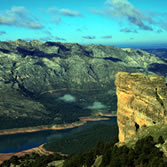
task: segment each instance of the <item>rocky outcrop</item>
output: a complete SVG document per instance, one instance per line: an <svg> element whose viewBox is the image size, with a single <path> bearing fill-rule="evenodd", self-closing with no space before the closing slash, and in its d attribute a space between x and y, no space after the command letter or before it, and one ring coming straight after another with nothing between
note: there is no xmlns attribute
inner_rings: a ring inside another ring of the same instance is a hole
<svg viewBox="0 0 167 167"><path fill-rule="evenodd" d="M124 142L131 138L131 137L137 133L138 129L144 126L149 126L154 125L160 123L166 123L167 121L167 86L163 77L154 75L147 75L140 73L133 73L119 72L116 76L116 82L115 80L116 87L116 91L118 99L117 110L117 120L119 128L119 140L120 142Z"/></svg>

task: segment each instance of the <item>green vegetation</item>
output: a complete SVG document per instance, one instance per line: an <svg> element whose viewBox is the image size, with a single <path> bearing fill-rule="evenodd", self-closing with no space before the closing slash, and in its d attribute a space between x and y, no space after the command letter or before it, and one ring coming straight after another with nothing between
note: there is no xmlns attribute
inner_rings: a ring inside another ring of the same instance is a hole
<svg viewBox="0 0 167 167"><path fill-rule="evenodd" d="M67 92L59 92L58 94L48 95L44 95L37 99L41 103L44 105L48 112L48 115L51 120L49 123L50 124L57 124L70 123L74 122L79 121L79 118L82 117L91 115L91 110L90 110L86 108L81 104L77 102L74 102L68 103L58 99L60 97L65 93Z"/></svg>
<svg viewBox="0 0 167 167"><path fill-rule="evenodd" d="M51 119L47 118L49 119L40 118L42 119L37 119L29 117L25 117L16 119L10 117L2 116L4 117L0 116L0 120L1 124L0 129L10 129L17 128L30 127L42 125L48 125L51 121Z"/></svg>
<svg viewBox="0 0 167 167"><path fill-rule="evenodd" d="M82 152L87 150L90 148L95 147L95 145L99 142L104 142L113 141L115 136L119 135L118 134L118 128L116 124L112 125L111 125L100 124L93 127L87 129L81 132L76 133L72 135L62 138L64 139L59 139L53 142L49 143L45 145L44 146L45 149L51 151L56 152L60 152L68 154Z"/></svg>
<svg viewBox="0 0 167 167"><path fill-rule="evenodd" d="M152 71L164 75L167 73L166 69L167 65L166 61L161 60L153 55L138 49L120 49L112 46L94 45L81 45L74 43L69 43L49 42L43 43L39 41L33 41L27 42L23 40L16 40L18 41L0 42L0 94L4 96L0 96L0 120L1 124L0 129L5 129L27 127L46 125L70 123L77 121L83 116L89 116L97 112L106 113L112 111L116 111L116 104L117 102L114 82L116 73L121 71L130 72L140 72L148 74ZM70 103L60 100L65 94L69 94L75 97L76 102ZM100 102L107 108L103 109L88 109L87 107L92 105L95 102Z"/></svg>
<svg viewBox="0 0 167 167"><path fill-rule="evenodd" d="M60 166L67 167L91 167L93 164L101 162L98 166L99 167L154 167L166 167L167 163L163 153L154 145L159 144L161 144L154 141L152 136L148 136L138 141L137 141L134 148L128 148L126 145L118 147L115 143L119 141L116 138L114 141L106 143L102 143L102 142L97 143L96 147L89 149L86 151L81 153L71 154L67 156L58 154L48 155L50 156L42 155L41 155L34 153L31 155L26 155L22 157L13 156L10 160L4 161L2 165L0 165L0 167L10 167L10 164L19 165L21 166L19 167L45 167L50 163L54 161L56 161L62 165ZM164 142L163 137L159 137L159 142Z"/></svg>
<svg viewBox="0 0 167 167"><path fill-rule="evenodd" d="M157 142L162 143L158 141L163 139L159 139L160 138L162 138L160 137L161 135L164 140L165 139L167 139L167 125L162 123L157 123L159 124L156 124L152 126L145 127L139 128L137 134L132 138L126 141L126 145L129 147L134 147L135 143L139 140L148 136L152 136L153 137L155 142Z"/></svg>
<svg viewBox="0 0 167 167"><path fill-rule="evenodd" d="M64 163L64 167L81 167L85 165L89 167L94 164L95 161L97 156L102 155L102 162L99 167L151 167L165 167L167 166L167 162L165 160L163 156L163 152L162 152L154 145L158 144L154 141L152 136L148 136L138 141L135 145L134 149L128 147L124 145L124 146L119 147L113 143L99 144L93 149L81 154L76 154L68 158Z"/></svg>
<svg viewBox="0 0 167 167"><path fill-rule="evenodd" d="M28 127L33 127L42 125L46 125L61 124L70 123L78 121L80 117L87 117L100 111L98 110L93 110L86 108L92 105L95 101L99 101L103 103L107 108L99 110L103 113L110 111L116 111L116 96L110 92L109 96L107 93L108 90L85 90L77 91L61 90L51 94L47 93L38 97L30 97L24 96L18 91L14 91L10 88L9 90L2 91L0 88L0 94L3 94L4 96L0 98L0 110L2 111L0 114L0 120L1 124L0 129L8 129ZM67 102L58 99L66 94L69 94L75 97L77 101L71 102ZM109 100L112 99L112 101Z"/></svg>
<svg viewBox="0 0 167 167"><path fill-rule="evenodd" d="M13 156L8 160L4 161L3 164L0 165L0 167L10 167L11 164L13 164L13 166L18 165L21 167L46 167L48 163L55 161L58 161L66 159L66 156L60 155L61 154L46 155L42 155L35 153L31 153L33 154L25 154L25 155L21 157Z"/></svg>
<svg viewBox="0 0 167 167"><path fill-rule="evenodd" d="M14 91L10 88L6 89L0 89L0 94L4 94L0 99L0 110L2 111L0 114L0 121L1 123L0 130L4 129L8 129L28 127L33 127L43 125L63 124L75 122L80 120L79 117L88 117L97 112L107 113L111 111L116 111L116 105L117 99L115 95L114 95L112 91L108 95L108 90L84 90L86 89L80 90L64 90L58 89L56 92L43 94L35 97L33 96L24 96L20 91ZM98 110L87 109L89 105L90 106L96 101L102 102L106 108ZM60 99L61 96L62 98L65 94L69 94L75 97L76 101L72 102L66 102Z"/></svg>

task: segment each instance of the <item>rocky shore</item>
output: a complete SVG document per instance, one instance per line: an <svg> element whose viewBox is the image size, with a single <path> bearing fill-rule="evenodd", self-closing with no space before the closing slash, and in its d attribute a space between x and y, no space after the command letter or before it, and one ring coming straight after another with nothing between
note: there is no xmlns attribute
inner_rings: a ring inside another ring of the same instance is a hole
<svg viewBox="0 0 167 167"><path fill-rule="evenodd" d="M46 155L53 154L53 152L45 150L43 147L44 144L43 144L38 147L26 150L21 152L13 153L0 153L0 164L4 161L9 159L13 156L17 156L20 157L25 155L26 154L32 154L33 152L43 155L41 154Z"/></svg>

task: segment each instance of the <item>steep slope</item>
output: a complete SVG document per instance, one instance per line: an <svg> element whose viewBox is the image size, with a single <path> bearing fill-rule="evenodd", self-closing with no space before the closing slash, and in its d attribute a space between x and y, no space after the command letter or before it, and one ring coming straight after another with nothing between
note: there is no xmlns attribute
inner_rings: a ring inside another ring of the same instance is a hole
<svg viewBox="0 0 167 167"><path fill-rule="evenodd" d="M117 91L118 103L117 116L117 120L119 128L119 140L120 142L124 142L133 137L141 127L153 126L161 123L162 125L167 123L167 88L164 77L152 75L147 75L140 73L133 73L119 72L121 73L117 73L115 83L117 88L116 93Z"/></svg>
<svg viewBox="0 0 167 167"><path fill-rule="evenodd" d="M79 117L93 115L100 113L111 113L112 111L116 111L116 100L114 80L115 80L115 74L120 71L133 72L140 72L148 74L156 72L156 69L150 71L150 65L156 63L166 65L165 61L141 50L125 49L119 49L112 46L92 45L83 45L68 43L49 42L43 43L39 41L34 41L28 42L21 40L16 41L0 42L0 94L2 95L0 101L0 121L2 122L1 129L43 125L49 124L70 123L79 120ZM165 71L163 76L166 76Z"/></svg>

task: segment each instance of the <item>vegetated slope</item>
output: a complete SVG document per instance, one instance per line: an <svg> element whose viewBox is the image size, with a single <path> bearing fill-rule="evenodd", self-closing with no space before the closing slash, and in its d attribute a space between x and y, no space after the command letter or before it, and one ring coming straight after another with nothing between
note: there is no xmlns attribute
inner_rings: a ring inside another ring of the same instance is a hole
<svg viewBox="0 0 167 167"><path fill-rule="evenodd" d="M163 152L159 150L156 146L157 143L162 143L163 141L162 137L159 137L160 140L157 142L154 141L152 136L148 136L144 138L137 141L137 142L134 146L134 148L128 148L126 145L119 147L113 143L108 143L97 145L95 149L93 149L81 154L77 154L70 157L65 160L64 165L64 167L72 167L70 166L77 167L82 167L83 165L87 167L95 166L95 163L99 165L95 167L155 167L159 166L166 167L167 165L166 159L163 156ZM99 162L101 163L96 163Z"/></svg>
<svg viewBox="0 0 167 167"><path fill-rule="evenodd" d="M152 136L148 136L146 137L141 139L137 141L133 148L128 148L126 145L119 147L113 142L103 143L98 143L95 147L84 152L71 155L70 156L54 155L47 156L35 154L30 155L26 155L22 157L13 157L9 160L5 161L0 167L4 167L12 165L23 166L42 167L46 167L50 166L54 167L84 167L82 166L89 167L93 166L100 167L112 167L110 166L117 167L155 167L159 166L162 167L166 167L167 165L166 159L163 156L163 152L159 150L156 145L160 145L164 143L163 139L160 135L158 142L155 142Z"/></svg>
<svg viewBox="0 0 167 167"><path fill-rule="evenodd" d="M99 142L109 142L114 140L117 135L118 137L118 128L116 123L112 125L106 125L100 124L82 131L74 134L57 140L53 142L48 143L44 145L44 148L49 151L56 152L60 152L64 154L80 153L94 147Z"/></svg>
<svg viewBox="0 0 167 167"><path fill-rule="evenodd" d="M69 43L49 42L43 43L39 41L34 41L28 42L21 40L16 41L0 42L0 94L2 95L0 98L0 113L1 129L24 127L42 125L69 123L79 120L79 117L86 116L100 112L111 113L112 111L116 111L116 99L114 82L115 78L115 74L119 71L153 73L159 72L157 68L158 67L153 64L166 66L166 62L142 50L124 49L119 49L112 46L94 45L81 45L74 43ZM163 71L162 75L166 76L166 71Z"/></svg>
<svg viewBox="0 0 167 167"><path fill-rule="evenodd" d="M160 123L158 124L146 127L141 127L143 128L139 129L135 136L134 135L131 139L130 137L129 140L125 141L126 142L119 145L125 145L130 148L134 148L137 141L141 140L146 137L151 136L152 136L155 142L160 143L155 146L160 149L164 154L167 158L167 125L163 123ZM164 142L162 143L159 142L159 137L162 136Z"/></svg>
<svg viewBox="0 0 167 167"><path fill-rule="evenodd" d="M0 163L0 167L8 167L12 166L23 167L54 167L54 166L58 167L62 167L64 162L64 159L66 159L66 156L61 155L57 154L51 155L52 154L48 155L43 155L33 152L35 153L29 154L25 154L25 155L20 157L16 156L11 157L9 160L5 160L1 165Z"/></svg>

